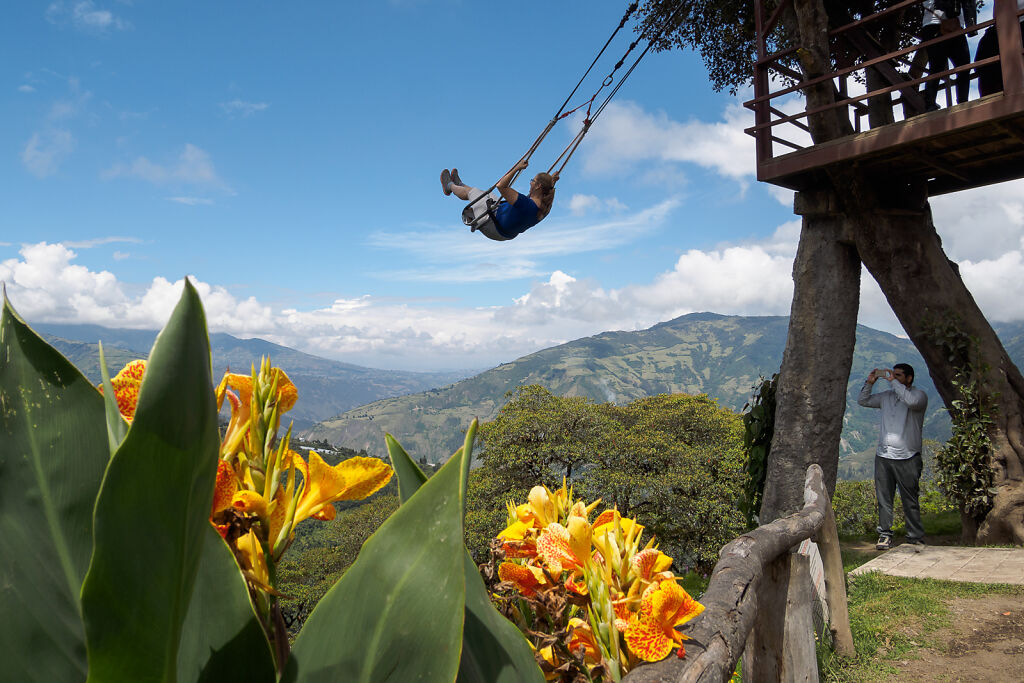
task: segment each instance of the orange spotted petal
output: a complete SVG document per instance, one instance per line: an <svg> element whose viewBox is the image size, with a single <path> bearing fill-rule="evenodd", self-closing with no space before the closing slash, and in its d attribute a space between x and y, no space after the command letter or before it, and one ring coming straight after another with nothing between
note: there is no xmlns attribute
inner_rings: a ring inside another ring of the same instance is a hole
<svg viewBox="0 0 1024 683"><path fill-rule="evenodd" d="M570 545L570 535L568 530L556 521L547 526L537 539L537 550L539 555L555 574L560 574L563 568L569 569L582 567L582 563L573 552Z"/></svg>
<svg viewBox="0 0 1024 683"><path fill-rule="evenodd" d="M660 624L667 628L673 628L684 624L704 611L704 606L695 600L681 587L673 580L665 580L660 583L658 589L648 594L642 602L641 612Z"/></svg>
<svg viewBox="0 0 1024 683"><path fill-rule="evenodd" d="M595 530L599 527L612 522L618 517L620 516L617 510L613 509L607 509L602 512L595 520L593 524Z"/></svg>
<svg viewBox="0 0 1024 683"><path fill-rule="evenodd" d="M115 376L111 381L119 411L126 421L130 422L133 420L137 404L139 392L146 365L146 360L137 359L130 362L120 371ZM100 390L102 394L102 384Z"/></svg>
<svg viewBox="0 0 1024 683"><path fill-rule="evenodd" d="M504 562L499 567L499 580L513 583L517 590L525 596L531 596L535 594L535 589L542 584L530 567L511 562Z"/></svg>
<svg viewBox="0 0 1024 683"><path fill-rule="evenodd" d="M636 656L643 660L652 662L661 660L670 654L675 644L674 640L670 637L660 625L650 620L639 618L633 614L625 632L625 639L630 651Z"/></svg>
<svg viewBox="0 0 1024 683"><path fill-rule="evenodd" d="M276 368L277 373L278 411L280 415L292 408L297 401L298 392L295 386L282 369Z"/></svg>
<svg viewBox="0 0 1024 683"><path fill-rule="evenodd" d="M211 516L227 508L232 506L233 497L238 488L237 478L231 464L223 460L218 460L215 489L214 493Z"/></svg>
<svg viewBox="0 0 1024 683"><path fill-rule="evenodd" d="M588 623L581 619L575 617L570 619L568 625L572 632L568 645L571 652L577 653L581 647L584 649L584 658L586 662L593 664L600 662L601 656L596 640Z"/></svg>

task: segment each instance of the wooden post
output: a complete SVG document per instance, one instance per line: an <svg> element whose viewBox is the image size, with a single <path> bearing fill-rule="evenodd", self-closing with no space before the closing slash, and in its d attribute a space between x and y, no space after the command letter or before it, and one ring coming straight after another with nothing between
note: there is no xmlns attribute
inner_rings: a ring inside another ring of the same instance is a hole
<svg viewBox="0 0 1024 683"><path fill-rule="evenodd" d="M1020 18L1016 16L1016 4L1014 0L995 0L994 15L997 33L1004 91L1006 95L1024 92L1024 56L1022 56Z"/></svg>
<svg viewBox="0 0 1024 683"><path fill-rule="evenodd" d="M834 651L842 657L855 657L855 650L849 620L845 579L834 512L829 501L824 522L817 535L817 541L823 565L827 604L829 612L829 626L833 637Z"/></svg>

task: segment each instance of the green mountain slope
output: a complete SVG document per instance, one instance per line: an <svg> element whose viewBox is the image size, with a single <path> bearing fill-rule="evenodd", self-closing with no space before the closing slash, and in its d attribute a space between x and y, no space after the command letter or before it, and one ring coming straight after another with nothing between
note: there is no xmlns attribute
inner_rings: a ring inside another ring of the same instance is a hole
<svg viewBox="0 0 1024 683"><path fill-rule="evenodd" d="M467 376L471 372L416 372L381 370L325 359L259 339L240 339L228 334L217 333L210 335L214 374L217 379L226 368L245 374L264 355L269 355L276 366L283 367L298 389L300 400L287 417L294 420L298 429L307 429L317 421L382 398L417 392L447 384ZM41 323L33 326L63 353L93 381L98 383L100 376L96 341L102 341L112 375L133 358L146 357L155 339L156 331L115 329L92 325L66 325Z"/></svg>
<svg viewBox="0 0 1024 683"><path fill-rule="evenodd" d="M490 420L504 403L507 392L522 384L541 384L557 395L584 396L594 400L622 403L644 396L665 392L706 393L731 409L741 410L757 378L779 370L788 327L788 317L745 317L701 313L687 315L642 331L604 333L537 352L447 387L371 403L322 422L309 431L307 436L351 448L383 453L383 432L393 433L411 454L436 462L446 459L462 442L461 432L473 417ZM872 447L877 435L877 412L857 406L856 397L870 368L909 362L919 373L916 384L930 395L925 437L944 441L949 435L949 421L920 356L908 340L858 325L852 374L848 389L842 456L851 456ZM1024 324L996 327L1018 364L1024 356Z"/></svg>

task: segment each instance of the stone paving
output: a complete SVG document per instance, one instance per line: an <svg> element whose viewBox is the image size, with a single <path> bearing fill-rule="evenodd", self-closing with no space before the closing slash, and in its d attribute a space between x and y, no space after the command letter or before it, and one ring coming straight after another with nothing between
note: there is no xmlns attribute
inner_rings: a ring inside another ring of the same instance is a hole
<svg viewBox="0 0 1024 683"><path fill-rule="evenodd" d="M942 546L915 546L902 543L850 572L850 577L874 571L894 576L918 578L929 578L954 581L1024 585L1024 548L985 548Z"/></svg>

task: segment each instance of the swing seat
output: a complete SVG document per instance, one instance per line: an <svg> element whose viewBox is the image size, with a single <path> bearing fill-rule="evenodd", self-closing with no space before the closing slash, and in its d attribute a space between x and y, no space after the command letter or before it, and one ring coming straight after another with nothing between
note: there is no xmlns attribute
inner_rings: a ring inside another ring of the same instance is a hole
<svg viewBox="0 0 1024 683"><path fill-rule="evenodd" d="M474 231L478 230L487 222L492 220L493 216L493 212L500 202L500 198L492 194L488 194L480 201L473 201L463 209L462 216L462 221Z"/></svg>

